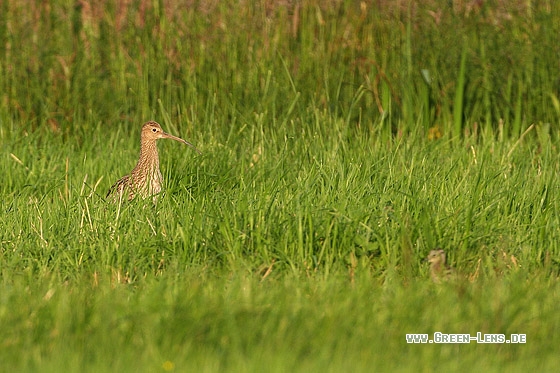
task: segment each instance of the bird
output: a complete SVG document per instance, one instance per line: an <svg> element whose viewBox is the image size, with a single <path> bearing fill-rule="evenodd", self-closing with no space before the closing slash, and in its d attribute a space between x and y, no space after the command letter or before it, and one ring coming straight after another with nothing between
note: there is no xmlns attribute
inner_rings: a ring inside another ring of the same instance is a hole
<svg viewBox="0 0 560 373"><path fill-rule="evenodd" d="M443 280L450 280L454 274L454 270L450 266L446 264L446 255L444 250L440 248L435 248L437 249L431 250L425 261L428 261L430 264L430 274L433 282L439 283Z"/></svg>
<svg viewBox="0 0 560 373"><path fill-rule="evenodd" d="M199 154L203 154L194 145L180 138L167 133L163 131L159 123L152 121L148 121L142 125L140 155L137 163L133 170L127 175L120 179L109 188L106 198L112 197L114 202L120 201L126 198L129 201L133 199L138 195L144 199L148 197L153 196L155 202L156 196L162 189L163 178L159 166L159 157L156 143L158 139L172 139L183 143L194 149Z"/></svg>

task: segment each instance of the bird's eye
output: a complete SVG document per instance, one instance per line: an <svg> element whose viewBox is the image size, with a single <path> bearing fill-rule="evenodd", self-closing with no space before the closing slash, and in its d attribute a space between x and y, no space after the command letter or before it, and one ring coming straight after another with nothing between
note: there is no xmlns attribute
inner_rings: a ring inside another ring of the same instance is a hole
<svg viewBox="0 0 560 373"><path fill-rule="evenodd" d="M152 128L152 132L155 132L153 133L157 132L157 129L156 128Z"/></svg>

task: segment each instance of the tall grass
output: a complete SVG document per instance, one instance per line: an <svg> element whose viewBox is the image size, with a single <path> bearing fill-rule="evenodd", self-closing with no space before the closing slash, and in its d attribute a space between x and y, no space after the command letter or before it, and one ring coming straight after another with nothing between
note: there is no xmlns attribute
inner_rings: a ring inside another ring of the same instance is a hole
<svg viewBox="0 0 560 373"><path fill-rule="evenodd" d="M410 2L403 5L333 1L326 4L310 1L285 4L264 2L217 4L204 2L187 5L171 2L144 2L95 4L60 1L49 3L33 2L28 6L7 0L2 6L0 57L2 61L3 118L17 118L30 129L49 124L52 129L83 129L85 135L90 129L85 123L133 123L157 113L159 99L166 105L173 121L185 122L214 100L229 118L242 118L257 112L269 111L266 118L289 111L293 101L290 97L299 92L298 107L314 105L351 120L350 125L371 130L381 123L396 132L435 127L448 136L457 136L457 123L465 121L465 130L472 132L473 125L516 137L533 122L553 123L558 114L549 110L552 98L558 97L558 72L552 68L558 54L558 26L554 16L556 4L535 5L524 2L490 2L451 6L445 1ZM419 101L424 87L423 70L430 74L430 101ZM464 105L456 101L464 94Z"/></svg>
<svg viewBox="0 0 560 373"><path fill-rule="evenodd" d="M6 0L0 4L0 171L0 367L20 371L224 371L287 371L452 370L552 370L558 363L558 274L560 269L557 128L558 117L557 4L493 1L481 4L439 1L400 3L333 1L211 3L131 2L95 4L59 0L26 4ZM133 167L138 155L140 124L149 119L158 120L166 131L191 141L204 153L200 156L176 142L159 142L165 189L155 206L150 200L114 205L103 199L109 186ZM405 333L524 333L529 341L523 345L406 345ZM460 279L437 285L431 282L424 256L435 247L444 248Z"/></svg>

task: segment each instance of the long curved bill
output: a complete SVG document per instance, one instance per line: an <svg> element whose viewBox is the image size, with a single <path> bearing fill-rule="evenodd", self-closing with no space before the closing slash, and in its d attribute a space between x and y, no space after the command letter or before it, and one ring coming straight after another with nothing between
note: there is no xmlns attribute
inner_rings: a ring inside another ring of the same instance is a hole
<svg viewBox="0 0 560 373"><path fill-rule="evenodd" d="M161 138L167 138L172 139L185 144L189 146L194 149L197 153L201 154L203 153L199 150L192 144L178 137L172 135L165 132L161 132L160 137Z"/></svg>

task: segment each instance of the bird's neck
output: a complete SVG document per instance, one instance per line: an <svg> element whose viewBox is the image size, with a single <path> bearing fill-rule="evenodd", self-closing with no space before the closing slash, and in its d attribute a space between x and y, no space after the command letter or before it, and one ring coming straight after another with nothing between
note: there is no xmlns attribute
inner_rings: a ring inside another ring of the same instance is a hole
<svg viewBox="0 0 560 373"><path fill-rule="evenodd" d="M134 170L155 170L153 169L159 170L159 157L157 147L155 141L151 141L147 142L143 142L141 148L139 159L137 164Z"/></svg>
<svg viewBox="0 0 560 373"><path fill-rule="evenodd" d="M444 266L443 262L439 261L432 263L432 270L434 273L438 273L442 272Z"/></svg>

